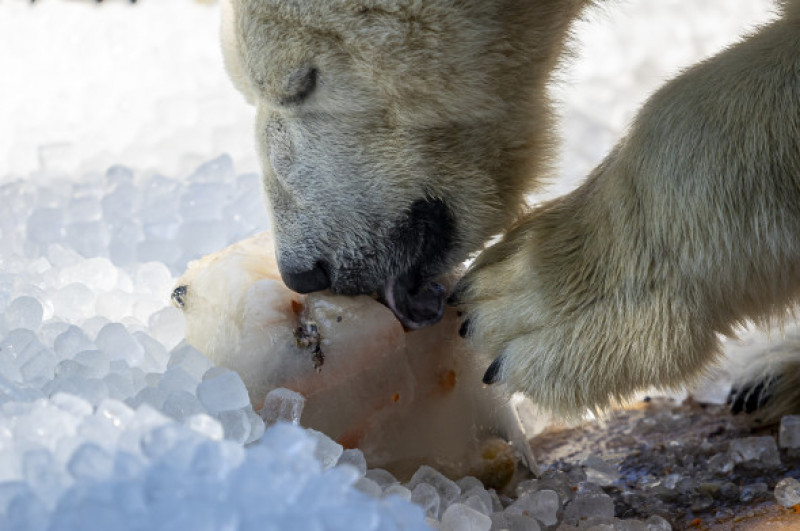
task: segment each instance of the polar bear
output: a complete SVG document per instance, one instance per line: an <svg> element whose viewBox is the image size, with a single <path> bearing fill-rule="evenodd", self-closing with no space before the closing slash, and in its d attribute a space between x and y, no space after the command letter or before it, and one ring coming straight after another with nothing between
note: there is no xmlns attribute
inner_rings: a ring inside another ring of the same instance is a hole
<svg viewBox="0 0 800 531"><path fill-rule="evenodd" d="M556 413L568 417L606 408L642 388L679 386L711 365L719 357L719 338L747 320L766 322L783 316L800 296L800 0L782 1L780 17L751 36L669 82L646 102L628 133L576 191L528 211L523 198L548 177L555 144L552 109L546 88L567 44L571 25L591 2L585 0L228 0L223 7L223 47L227 68L235 85L257 109L256 135L282 279L300 293L327 289L344 294L377 293L408 329L426 326L442 316L445 292L435 280L477 251L482 251L448 299L465 313L464 335L495 359L483 379L488 383L502 381ZM501 232L502 240L483 251L487 240Z"/></svg>

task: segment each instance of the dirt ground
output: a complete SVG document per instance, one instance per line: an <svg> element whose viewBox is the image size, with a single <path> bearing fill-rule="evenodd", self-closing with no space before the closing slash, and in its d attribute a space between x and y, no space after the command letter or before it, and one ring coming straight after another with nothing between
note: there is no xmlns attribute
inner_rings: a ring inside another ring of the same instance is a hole
<svg viewBox="0 0 800 531"><path fill-rule="evenodd" d="M588 456L597 456L618 466L620 478L602 489L614 499L616 516L620 518L644 518L655 513L665 518L677 529L738 530L782 529L800 530L800 506L789 509L777 505L772 490L777 482L784 477L800 478L800 457L780 449L780 466L752 462L733 465L727 458L730 442L741 438L771 436L777 438L779 425L752 428L746 416L731 414L725 406L700 404L691 400L680 403L668 398L646 399L629 409L612 412L606 418L570 428L551 427L530 442L545 474L563 472L581 477L581 465Z"/></svg>

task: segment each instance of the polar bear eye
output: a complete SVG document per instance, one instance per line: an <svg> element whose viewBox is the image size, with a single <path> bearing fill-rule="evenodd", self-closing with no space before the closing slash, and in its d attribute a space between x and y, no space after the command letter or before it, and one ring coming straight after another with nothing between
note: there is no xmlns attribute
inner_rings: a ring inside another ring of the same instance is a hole
<svg viewBox="0 0 800 531"><path fill-rule="evenodd" d="M316 88L318 83L319 73L317 69L313 67L306 67L298 70L291 74L288 80L288 95L281 99L280 103L283 105L291 105L301 103L309 97L313 93Z"/></svg>

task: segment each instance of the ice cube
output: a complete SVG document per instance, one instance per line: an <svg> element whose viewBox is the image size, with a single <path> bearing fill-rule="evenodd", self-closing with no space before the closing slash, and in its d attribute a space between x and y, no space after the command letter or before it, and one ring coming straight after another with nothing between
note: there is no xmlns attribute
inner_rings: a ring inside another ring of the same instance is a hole
<svg viewBox="0 0 800 531"><path fill-rule="evenodd" d="M185 330L185 319L182 311L177 308L171 307L166 307L151 315L148 322L150 333L155 339L164 345L167 350L171 349L180 343L184 336Z"/></svg>
<svg viewBox="0 0 800 531"><path fill-rule="evenodd" d="M124 375L113 371L102 378L108 390L109 397L112 399L124 400L134 395L140 389L135 387L129 374Z"/></svg>
<svg viewBox="0 0 800 531"><path fill-rule="evenodd" d="M672 526L667 520L662 517L657 515L653 515L646 519L645 523L647 531L672 531Z"/></svg>
<svg viewBox="0 0 800 531"><path fill-rule="evenodd" d="M536 519L520 514L509 514L505 512L500 512L491 514L492 528L494 530L521 531L540 531L541 528Z"/></svg>
<svg viewBox="0 0 800 531"><path fill-rule="evenodd" d="M184 422L187 427L200 434L212 440L220 441L220 440L224 439L224 430L221 423L216 419L204 413L189 416Z"/></svg>
<svg viewBox="0 0 800 531"><path fill-rule="evenodd" d="M77 396L63 393L56 393L50 399L53 404L62 410L69 413L75 417L80 418L92 414L94 409L92 405L84 399Z"/></svg>
<svg viewBox="0 0 800 531"><path fill-rule="evenodd" d="M367 464L363 452L358 449L345 449L337 462L337 466L342 465L348 465L354 467L358 472L360 476L364 476L367 471Z"/></svg>
<svg viewBox="0 0 800 531"><path fill-rule="evenodd" d="M78 448L72 456L67 466L68 471L75 479L82 480L86 480L101 481L110 477L114 469L114 461L111 455L95 444L91 443L85 443Z"/></svg>
<svg viewBox="0 0 800 531"><path fill-rule="evenodd" d="M217 182L196 182L190 184L181 196L179 206L179 211L184 220L207 220L211 219L218 220L222 218L222 210L226 203L223 199L230 194L230 188L225 183Z"/></svg>
<svg viewBox="0 0 800 531"><path fill-rule="evenodd" d="M10 330L21 328L32 330L38 329L42 325L43 309L41 304L36 298L29 296L22 296L14 299L6 309L3 316L7 327Z"/></svg>
<svg viewBox="0 0 800 531"><path fill-rule="evenodd" d="M614 503L611 497L604 493L598 492L592 492L577 495L567 504L564 515L566 519L575 520L593 517L605 517L609 518L614 516Z"/></svg>
<svg viewBox="0 0 800 531"><path fill-rule="evenodd" d="M199 381L193 377L180 366L174 366L166 371L162 376L158 385L166 394L176 391L185 391L194 395L196 391Z"/></svg>
<svg viewBox="0 0 800 531"><path fill-rule="evenodd" d="M95 346L82 330L76 326L72 325L63 332L57 336L54 342L54 350L60 359L72 358L78 353L82 351L94 349Z"/></svg>
<svg viewBox="0 0 800 531"><path fill-rule="evenodd" d="M280 388L271 390L266 396L263 407L260 411L260 414L266 424L271 425L280 420L290 422L295 425L299 424L305 403L305 399L301 394L291 390L283 388Z"/></svg>
<svg viewBox="0 0 800 531"><path fill-rule="evenodd" d="M110 369L110 356L105 352L93 349L79 352L73 357L75 361L89 368L89 373L87 377L102 378L107 375Z"/></svg>
<svg viewBox="0 0 800 531"><path fill-rule="evenodd" d="M320 461L324 470L334 467L343 453L343 447L321 432L311 429L307 429L307 433L315 439L316 443L316 448L313 455Z"/></svg>
<svg viewBox="0 0 800 531"><path fill-rule="evenodd" d="M27 223L27 239L32 242L38 244L43 244L54 243L62 240L65 232L64 227L63 211L56 208L40 208L33 211L28 218Z"/></svg>
<svg viewBox="0 0 800 531"><path fill-rule="evenodd" d="M781 466L780 458L775 438L771 436L765 436L761 437L751 437L736 439L730 442L729 451L734 463L762 467L777 467Z"/></svg>
<svg viewBox="0 0 800 531"><path fill-rule="evenodd" d="M246 407L244 410L250 424L250 434L243 444L248 445L260 439L264 434L266 427L264 421L251 407Z"/></svg>
<svg viewBox="0 0 800 531"><path fill-rule="evenodd" d="M205 410L200 402L193 393L183 390L170 392L166 397L162 409L165 414L180 422L193 415L204 413Z"/></svg>
<svg viewBox="0 0 800 531"><path fill-rule="evenodd" d="M155 262L146 262L137 266L134 278L135 288L137 292L144 292L161 297L168 295L174 281L168 268L161 262L153 261Z"/></svg>
<svg viewBox="0 0 800 531"><path fill-rule="evenodd" d="M109 355L111 360L125 360L131 367L140 365L144 358L144 349L140 343L128 332L124 325L117 323L109 323L100 330L95 341L95 343L98 347Z"/></svg>
<svg viewBox="0 0 800 531"><path fill-rule="evenodd" d="M780 480L776 485L774 491L774 495L778 504L784 507L791 507L800 504L800 483L796 478L788 477Z"/></svg>
<svg viewBox="0 0 800 531"><path fill-rule="evenodd" d="M421 507L427 516L438 520L440 505L441 504L439 495L435 487L426 483L420 483L413 488L409 487L411 490L411 501Z"/></svg>
<svg viewBox="0 0 800 531"><path fill-rule="evenodd" d="M587 458L583 463L584 468L587 480L602 486L608 486L612 485L620 479L620 474L617 465L606 461L597 456L593 455Z"/></svg>
<svg viewBox="0 0 800 531"><path fill-rule="evenodd" d="M432 485L436 490L441 501L441 509L446 508L457 499L460 494L460 489L457 484L430 466L423 465L414 474L408 484L413 493L415 487L421 483L426 483Z"/></svg>
<svg viewBox="0 0 800 531"><path fill-rule="evenodd" d="M212 413L240 409L250 404L248 392L238 374L232 371L226 371L220 375L203 381L197 386L197 395L202 404Z"/></svg>
<svg viewBox="0 0 800 531"><path fill-rule="evenodd" d="M367 495L368 496L376 498L381 497L382 491L380 487L373 481L365 477L361 477L355 482L354 487L359 491Z"/></svg>
<svg viewBox="0 0 800 531"><path fill-rule="evenodd" d="M454 503L446 509L441 519L443 531L489 531L491 527L491 519L486 515L466 505L458 503Z"/></svg>
<svg viewBox="0 0 800 531"><path fill-rule="evenodd" d="M111 321L119 321L132 314L132 308L133 298L131 294L117 289L100 294L95 301L95 312L99 315L106 317Z"/></svg>
<svg viewBox="0 0 800 531"><path fill-rule="evenodd" d="M234 182L235 176L233 161L230 155L223 154L216 158L205 162L196 168L187 180L194 183L201 182Z"/></svg>
<svg viewBox="0 0 800 531"><path fill-rule="evenodd" d="M88 318L92 315L94 310L95 294L88 286L82 283L75 282L66 285L53 294L52 299L55 315L68 321L77 322ZM84 332L87 326L83 326Z"/></svg>
<svg viewBox="0 0 800 531"><path fill-rule="evenodd" d="M108 227L104 222L98 221L73 222L67 225L65 239L68 245L77 251L83 256L89 258L105 256L110 242L110 237Z"/></svg>
<svg viewBox="0 0 800 531"><path fill-rule="evenodd" d="M49 451L42 449L33 449L25 452L22 457L22 468L23 476L33 492L51 508L56 504L64 490L69 486L69 480L65 476Z"/></svg>
<svg viewBox="0 0 800 531"><path fill-rule="evenodd" d="M796 448L800 448L800 415L788 415L781 418L779 437L780 447L793 449Z"/></svg>
<svg viewBox="0 0 800 531"><path fill-rule="evenodd" d="M407 488L399 484L395 484L388 487L383 490L383 497L396 496L407 501L411 501L411 491Z"/></svg>
<svg viewBox="0 0 800 531"><path fill-rule="evenodd" d="M51 352L43 349L39 351L36 355L21 366L20 371L25 381L30 382L38 381L39 382L45 382L53 379L56 365L58 361L55 355Z"/></svg>
<svg viewBox="0 0 800 531"><path fill-rule="evenodd" d="M561 507L559 496L554 490L542 490L540 491L530 491L525 493L510 505L504 512L510 515L519 514L534 518L546 526L554 526L558 521L558 513ZM613 514L613 503L612 505L612 516Z"/></svg>
<svg viewBox="0 0 800 531"><path fill-rule="evenodd" d="M245 413L241 410L230 410L217 413L216 417L222 424L226 439L242 444L247 440L250 434L250 422Z"/></svg>
<svg viewBox="0 0 800 531"><path fill-rule="evenodd" d="M79 283L90 287L97 291L104 292L113 290L116 286L118 278L118 273L116 268L108 259L101 257L97 257L84 260L70 267L63 269L59 275L59 279L62 284Z"/></svg>
<svg viewBox="0 0 800 531"><path fill-rule="evenodd" d="M171 368L175 366L179 366L199 381L203 379L203 375L212 367L212 362L196 349L187 343L183 342L174 348L170 354L167 364L167 368Z"/></svg>
<svg viewBox="0 0 800 531"><path fill-rule="evenodd" d="M386 470L379 468L374 468L368 470L365 475L370 479L376 482L381 488L385 488L391 485L399 483L396 477Z"/></svg>

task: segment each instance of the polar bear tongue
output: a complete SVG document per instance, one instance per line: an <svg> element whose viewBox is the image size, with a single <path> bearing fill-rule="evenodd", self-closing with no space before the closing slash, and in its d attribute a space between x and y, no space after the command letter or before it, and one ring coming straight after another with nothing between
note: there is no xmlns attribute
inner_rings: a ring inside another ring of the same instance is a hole
<svg viewBox="0 0 800 531"><path fill-rule="evenodd" d="M445 307L445 288L437 282L431 282L421 285L409 282L407 276L392 277L386 282L382 296L386 304L393 312L406 329L413 330L435 324L442 318Z"/></svg>

